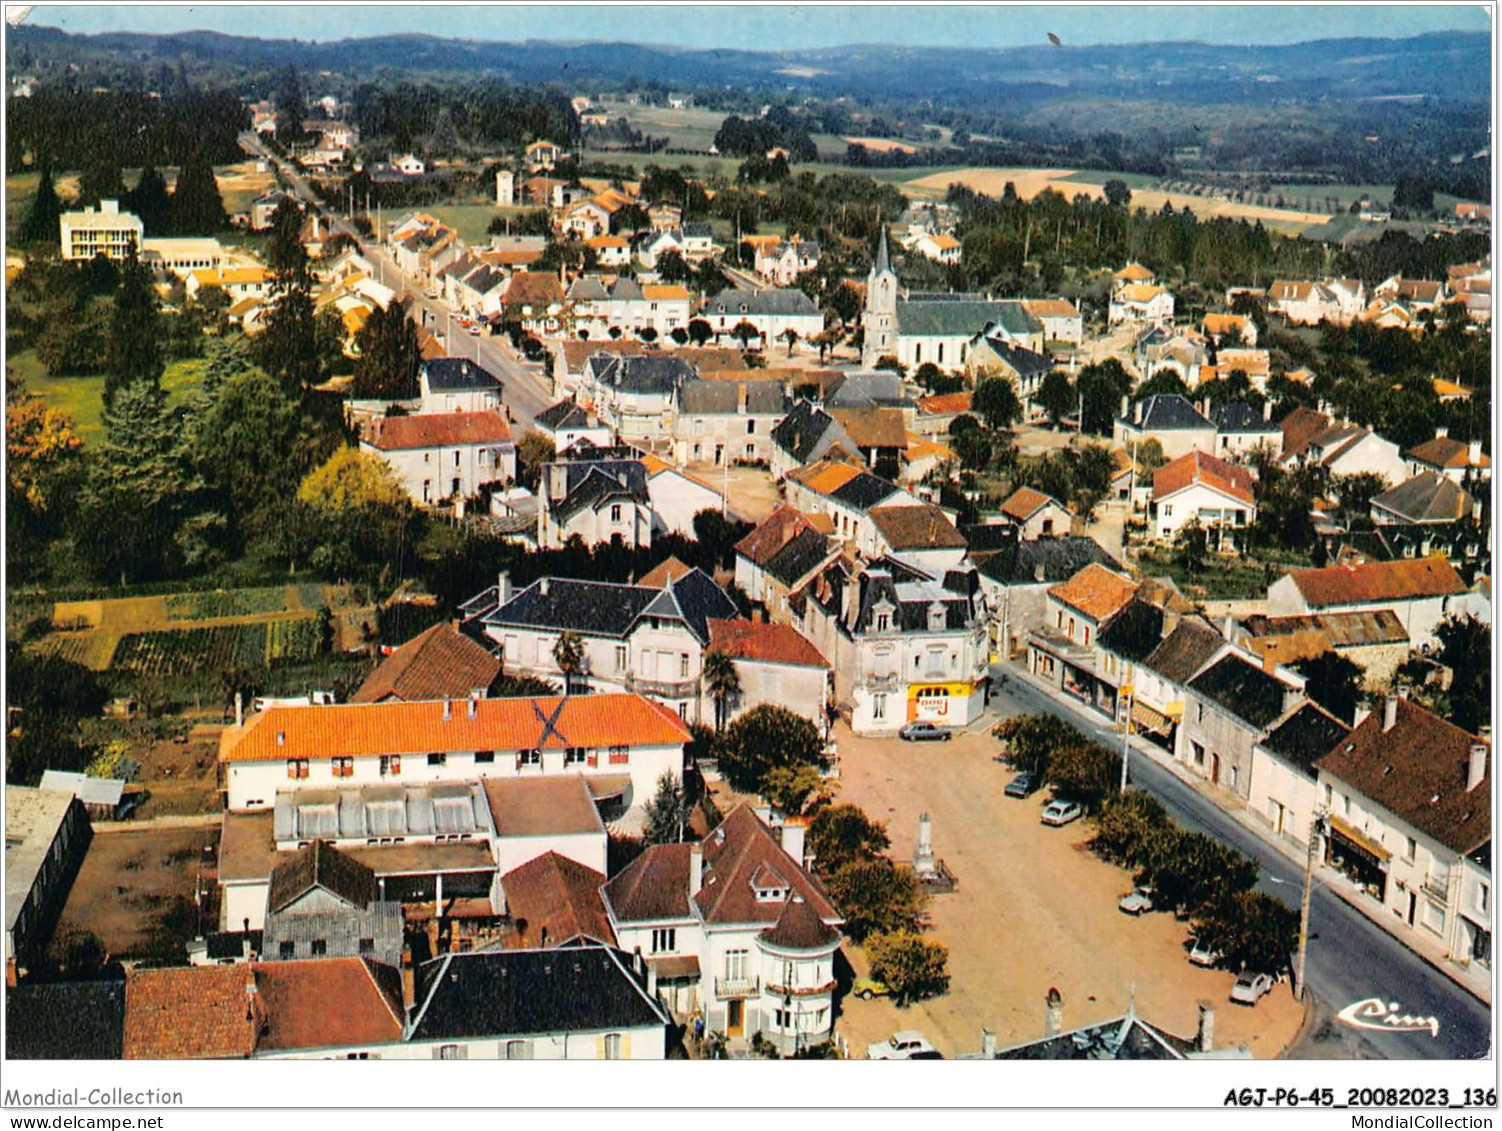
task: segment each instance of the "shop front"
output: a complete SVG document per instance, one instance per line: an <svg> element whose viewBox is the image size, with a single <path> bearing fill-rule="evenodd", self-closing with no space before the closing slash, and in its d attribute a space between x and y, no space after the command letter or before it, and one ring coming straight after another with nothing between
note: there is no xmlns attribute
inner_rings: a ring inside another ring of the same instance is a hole
<svg viewBox="0 0 1502 1131"><path fill-rule="evenodd" d="M1367 894L1380 903L1386 904L1391 854L1380 844L1340 818L1331 815L1328 819L1328 836L1326 840L1326 863L1344 874Z"/></svg>
<svg viewBox="0 0 1502 1131"><path fill-rule="evenodd" d="M984 679L973 682L912 683L908 686L907 721L930 722L940 726L958 727L967 725L978 717L984 706Z"/></svg>

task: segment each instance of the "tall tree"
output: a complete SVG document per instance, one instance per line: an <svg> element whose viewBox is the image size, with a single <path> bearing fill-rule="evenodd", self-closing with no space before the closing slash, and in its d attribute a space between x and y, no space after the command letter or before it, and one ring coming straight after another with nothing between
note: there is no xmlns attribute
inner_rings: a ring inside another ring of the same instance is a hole
<svg viewBox="0 0 1502 1131"><path fill-rule="evenodd" d="M564 678L564 695L571 695L576 678L583 670L585 658L584 642L577 632L565 631L558 637L553 649L553 658Z"/></svg>
<svg viewBox="0 0 1502 1131"><path fill-rule="evenodd" d="M21 234L23 242L54 243L60 239L59 221L61 209L50 167L42 165L37 189L29 205L23 221Z"/></svg>
<svg viewBox="0 0 1502 1131"><path fill-rule="evenodd" d="M672 772L664 772L659 778L655 795L646 803L643 839L648 845L676 844L681 842L690 813L680 781Z"/></svg>
<svg viewBox="0 0 1502 1131"><path fill-rule="evenodd" d="M171 225L175 234L183 236L209 236L227 227L228 222L223 203L214 173L207 160L196 157L181 168L170 202Z"/></svg>
<svg viewBox="0 0 1502 1131"><path fill-rule="evenodd" d="M107 407L124 386L140 383L157 388L164 369L161 347L162 330L157 297L150 271L140 261L133 248L119 270L119 284L111 317L107 368L103 397Z"/></svg>
<svg viewBox="0 0 1502 1131"><path fill-rule="evenodd" d="M1011 381L999 378L984 379L978 383L972 398L972 407L982 418L990 429L1000 431L1008 428L1022 416L1022 407Z"/></svg>
<svg viewBox="0 0 1502 1131"><path fill-rule="evenodd" d="M716 731L721 730L725 727L728 702L741 691L739 674L732 657L725 652L713 649L705 653L703 663L703 680L715 704Z"/></svg>
<svg viewBox="0 0 1502 1131"><path fill-rule="evenodd" d="M188 483L181 466L180 425L155 381L140 380L121 385L104 412L105 437L93 460L80 498L78 543L100 576L118 577L123 584L130 579L162 574L170 565L172 547L186 499Z"/></svg>
<svg viewBox="0 0 1502 1131"><path fill-rule="evenodd" d="M1356 709L1361 700L1361 686L1364 670L1360 665L1334 651L1328 651L1317 656L1296 662L1292 668L1306 678L1305 694L1349 726L1354 723Z"/></svg>
<svg viewBox="0 0 1502 1131"><path fill-rule="evenodd" d="M45 404L7 371L5 424L6 436L6 499L10 541L9 563L18 577L36 562L37 555L30 552L30 538L49 534L70 510L80 471L82 440L76 433L72 419Z"/></svg>
<svg viewBox="0 0 1502 1131"><path fill-rule="evenodd" d="M417 395L419 370L422 359L415 326L401 306L393 301L387 308L374 310L356 336L358 355L354 367L353 390L355 397L377 399L407 399Z"/></svg>
<svg viewBox="0 0 1502 1131"><path fill-rule="evenodd" d="M306 251L301 239L302 212L289 197L279 204L272 217L271 234L266 253L267 264L273 276L271 291L274 300L263 331L256 340L257 358L262 367L280 382L289 393L298 394L319 382L322 373L315 310L312 298L312 279Z"/></svg>
<svg viewBox="0 0 1502 1131"><path fill-rule="evenodd" d="M136 186L126 193L121 207L141 218L146 236L158 237L170 234L172 201L169 195L165 179L154 166L149 165L144 168Z"/></svg>
<svg viewBox="0 0 1502 1131"><path fill-rule="evenodd" d="M284 145L303 140L305 135L302 123L307 116L307 111L302 76L294 65L288 64L280 73L274 100L276 107L276 138Z"/></svg>
<svg viewBox="0 0 1502 1131"><path fill-rule="evenodd" d="M823 743L814 724L807 719L781 706L763 705L754 708L737 718L723 733L719 751L720 767L726 778L737 790L761 793L767 772L777 767L819 763L823 756Z"/></svg>
<svg viewBox="0 0 1502 1131"><path fill-rule="evenodd" d="M86 206L95 206L105 199L119 200L125 193L120 160L117 154L101 147L90 153L80 173L79 190L79 204Z"/></svg>
<svg viewBox="0 0 1502 1131"><path fill-rule="evenodd" d="M847 801L822 808L811 821L808 829L806 847L820 874L827 877L855 861L876 859L884 853L891 843L883 825L871 820L860 807Z"/></svg>

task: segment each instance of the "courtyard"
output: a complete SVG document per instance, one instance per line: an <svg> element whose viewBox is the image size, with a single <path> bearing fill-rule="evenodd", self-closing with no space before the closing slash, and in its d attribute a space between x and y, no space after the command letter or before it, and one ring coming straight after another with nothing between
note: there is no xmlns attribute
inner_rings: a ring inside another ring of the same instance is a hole
<svg viewBox="0 0 1502 1131"><path fill-rule="evenodd" d="M1132 918L1117 910L1117 899L1132 888L1132 875L1095 857L1086 846L1092 830L1085 819L1056 830L1038 823L1046 790L1026 800L1007 799L1002 791L1013 772L991 759L998 745L988 733L996 717L987 715L987 724L944 743L905 743L893 738L862 738L839 726L842 775L839 799L860 805L872 819L886 822L894 860L911 861L921 812L931 815L933 849L959 880L956 892L930 898L931 936L949 948L950 992L901 1010L884 998L866 1002L846 997L838 1025L854 1056L898 1029L920 1029L945 1057L979 1050L983 1026L996 1034L999 1049L1044 1035L1045 998L1051 987L1062 993L1064 1031L1121 1016L1132 1002L1142 1020L1181 1037L1195 1037L1200 999L1215 1006L1215 1049L1246 1045L1256 1059L1274 1058L1298 1038L1305 1014L1285 981L1252 1009L1229 1002L1232 973L1195 967L1187 961L1188 926L1161 912ZM849 943L845 950L858 975L867 973L865 954Z"/></svg>

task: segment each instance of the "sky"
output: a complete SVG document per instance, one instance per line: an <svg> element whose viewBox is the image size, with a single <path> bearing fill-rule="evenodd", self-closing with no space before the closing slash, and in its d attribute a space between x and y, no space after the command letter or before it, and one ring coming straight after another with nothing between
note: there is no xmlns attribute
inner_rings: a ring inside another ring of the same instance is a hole
<svg viewBox="0 0 1502 1131"><path fill-rule="evenodd" d="M1007 47L1044 42L1051 31L1067 46L1194 39L1223 44L1273 44L1356 36L1404 37L1433 31L1489 31L1488 9L1478 4L1326 5L1271 6L1164 4L1153 5L953 6L932 4L848 5L563 4L414 6L363 3L274 5L41 5L32 10L27 21L81 33L124 31L163 33L202 29L238 35L325 41L414 31L451 38L515 41L530 39L638 42L697 48L790 49L880 43L934 46Z"/></svg>

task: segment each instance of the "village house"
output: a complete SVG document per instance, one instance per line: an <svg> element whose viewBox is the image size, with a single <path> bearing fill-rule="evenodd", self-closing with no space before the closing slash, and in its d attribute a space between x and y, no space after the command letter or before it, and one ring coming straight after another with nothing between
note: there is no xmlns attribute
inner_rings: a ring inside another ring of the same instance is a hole
<svg viewBox="0 0 1502 1131"><path fill-rule="evenodd" d="M834 523L834 535L868 558L879 557L877 535L869 514L874 508L922 505L921 501L905 490L850 463L827 459L790 473L785 481L788 503L807 514L823 513Z"/></svg>
<svg viewBox="0 0 1502 1131"><path fill-rule="evenodd" d="M208 290L222 291L231 306L248 298L263 299L268 296L271 283L270 276L264 268L251 266L196 270L188 275L185 286L185 292L189 301L195 301Z"/></svg>
<svg viewBox="0 0 1502 1131"><path fill-rule="evenodd" d="M597 414L580 406L570 398L556 402L533 417L532 429L551 441L555 452L564 452L582 440L596 447L610 447L615 441L614 431L599 422Z"/></svg>
<svg viewBox="0 0 1502 1131"><path fill-rule="evenodd" d="M407 702L489 696L502 673L501 661L480 644L462 633L450 622L440 622L407 641L391 652L349 697L351 703L398 701Z"/></svg>
<svg viewBox="0 0 1502 1131"><path fill-rule="evenodd" d="M1284 456L1283 463L1298 466L1318 465L1326 469L1332 478L1367 473L1379 476L1391 485L1404 481L1408 474L1398 446L1368 428L1350 423L1333 423L1314 434L1298 450ZM1285 444L1289 434L1288 421L1284 421Z"/></svg>
<svg viewBox="0 0 1502 1131"><path fill-rule="evenodd" d="M13 984L17 974L41 960L93 834L84 804L71 792L7 784L5 788L5 910L6 930L4 952L7 984Z"/></svg>
<svg viewBox="0 0 1502 1131"><path fill-rule="evenodd" d="M1253 745L1247 813L1261 822L1267 836L1307 848L1313 822L1320 808L1316 763L1350 732L1349 726L1312 701L1305 701Z"/></svg>
<svg viewBox="0 0 1502 1131"><path fill-rule="evenodd" d="M628 267L631 259L631 250L629 241L620 236L601 233L584 241L587 249L594 253L599 267L612 268Z"/></svg>
<svg viewBox="0 0 1502 1131"><path fill-rule="evenodd" d="M976 380L1001 379L1010 381L1023 408L1024 419L1031 423L1046 418L1046 411L1037 403L1037 396L1044 380L1055 367L1054 360L1045 354L1014 343L994 334L978 336L971 344L966 363L966 373Z"/></svg>
<svg viewBox="0 0 1502 1131"><path fill-rule="evenodd" d="M910 244L908 250L924 258L946 265L958 264L962 258L963 246L961 241L949 233L925 233Z"/></svg>
<svg viewBox="0 0 1502 1131"><path fill-rule="evenodd" d="M399 969L403 950L403 916L400 902L382 899L375 872L319 839L279 862L270 873L265 911L260 925L263 935L260 951L263 961L289 961L312 958L361 958Z"/></svg>
<svg viewBox="0 0 1502 1131"><path fill-rule="evenodd" d="M962 568L967 552L967 543L946 512L931 502L914 505L879 506L867 510L871 534L870 547L862 546L861 551L869 558L893 558L917 567L934 576L942 576L949 570Z"/></svg>
<svg viewBox="0 0 1502 1131"><path fill-rule="evenodd" d="M1102 625L1124 608L1137 592L1138 584L1129 577L1099 564L1090 564L1063 583L1049 587L1043 622L1030 628L1027 635L1028 669L1033 675L1048 681L1055 689L1115 719L1116 713L1116 688L1097 679L1098 638Z"/></svg>
<svg viewBox="0 0 1502 1131"><path fill-rule="evenodd" d="M809 340L823 332L823 315L804 292L794 287L755 289L727 288L705 302L696 315L709 323L717 337L736 338L736 328L744 323L755 329L753 339L764 350L786 343L788 334L793 335L793 342Z"/></svg>
<svg viewBox="0 0 1502 1131"><path fill-rule="evenodd" d="M792 601L840 554L839 543L830 537L834 521L824 513L806 514L785 503L735 545L735 582L755 605L760 605L773 622L792 623L798 619L792 611Z"/></svg>
<svg viewBox="0 0 1502 1131"><path fill-rule="evenodd" d="M1198 383L1201 368L1209 361L1208 343L1202 335L1195 331L1166 325L1150 325L1139 330L1133 342L1132 354L1135 365L1141 374L1152 376L1163 370L1170 370L1191 389Z"/></svg>
<svg viewBox="0 0 1502 1131"><path fill-rule="evenodd" d="M1427 471L1444 475L1458 485L1466 486L1469 478L1481 483L1489 483L1491 476L1491 459L1483 450L1480 438L1465 442L1450 438L1446 427L1440 426L1433 439L1420 443L1402 454L1410 472L1417 475Z"/></svg>
<svg viewBox="0 0 1502 1131"><path fill-rule="evenodd" d="M550 171L568 155L561 147L545 139L538 139L527 146L525 152L525 163L529 172L536 173L546 170Z"/></svg>
<svg viewBox="0 0 1502 1131"><path fill-rule="evenodd" d="M910 721L927 721L954 727L970 725L983 711L989 659L985 603L973 569L949 570L937 576L892 558L881 558L853 566L841 558L826 568L809 589L803 630L834 666L836 702L849 708L852 729L857 733L890 733Z"/></svg>
<svg viewBox="0 0 1502 1131"><path fill-rule="evenodd" d="M647 449L658 444L670 445L674 427L674 411L680 387L697 376L693 367L676 356L598 353L589 359L580 393L580 402L597 411L602 422L614 431L624 443L639 443Z"/></svg>
<svg viewBox="0 0 1502 1131"><path fill-rule="evenodd" d="M1417 649L1438 643L1433 631L1445 618L1473 611L1477 605L1454 568L1442 558L1419 559L1330 566L1318 569L1293 570L1272 584L1268 591L1268 613L1275 616L1392 610Z"/></svg>
<svg viewBox="0 0 1502 1131"><path fill-rule="evenodd" d="M756 1032L786 1054L830 1040L834 1025L835 955L842 941L841 918L818 879L806 869L803 823L787 819L773 831L744 803L732 811L700 844L653 845L607 883L603 891L607 912L619 945L642 955L659 995L680 1018L699 1010L709 1030L722 1033L738 1047Z"/></svg>
<svg viewBox="0 0 1502 1131"><path fill-rule="evenodd" d="M120 210L118 200L101 200L98 206L63 212L59 218L60 254L64 261L90 260L100 253L114 261L126 261L133 249L139 252L144 238L144 224L138 216Z"/></svg>
<svg viewBox="0 0 1502 1131"><path fill-rule="evenodd" d="M1322 282L1289 280L1277 280L1269 288L1267 294L1267 308L1270 313L1280 314L1295 324L1314 325L1327 321L1344 326L1359 316L1368 304L1364 285L1357 280L1327 279Z"/></svg>
<svg viewBox="0 0 1502 1131"><path fill-rule="evenodd" d="M543 464L538 485L537 546L543 549L560 548L576 535L588 546L619 541L626 548L650 546L656 525L647 484L647 470L639 458L599 459L580 457Z"/></svg>
<svg viewBox="0 0 1502 1131"><path fill-rule="evenodd" d="M821 253L819 243L795 237L788 240L763 241L757 244L754 261L754 272L775 287L789 287L794 285L799 275L817 268Z"/></svg>
<svg viewBox="0 0 1502 1131"><path fill-rule="evenodd" d="M462 412L502 412L502 385L496 377L476 362L466 358L446 357L422 361L419 370L420 413L427 414Z"/></svg>
<svg viewBox="0 0 1502 1131"><path fill-rule="evenodd" d="M651 339L666 338L673 329L685 327L689 319L691 299L688 290L680 285L640 284L626 276L611 278L586 274L573 281L567 293L570 330L579 337L606 339L612 331L637 338L646 337Z"/></svg>
<svg viewBox="0 0 1502 1131"><path fill-rule="evenodd" d="M1258 331L1256 323L1247 316L1227 313L1206 313L1200 327L1217 348L1224 346L1253 348L1257 345Z"/></svg>
<svg viewBox="0 0 1502 1131"><path fill-rule="evenodd" d="M990 615L989 629L993 654L1009 660L1022 649L1026 632L1045 623L1048 589L1071 578L1091 564L1099 564L1112 571L1119 571L1122 566L1090 537L1065 535L1030 541L1021 540L1018 527L1001 523L963 528Z"/></svg>
<svg viewBox="0 0 1502 1131"><path fill-rule="evenodd" d="M1242 401L1220 402L1210 405L1209 418L1216 427L1216 456L1230 460L1244 459L1261 447L1276 452L1282 445L1282 428L1271 420L1273 402L1269 397L1260 413Z"/></svg>
<svg viewBox="0 0 1502 1131"><path fill-rule="evenodd" d="M507 420L497 411L455 411L375 419L367 437L360 439L360 450L381 456L413 501L427 505L476 497L482 486L516 479L516 452Z"/></svg>
<svg viewBox="0 0 1502 1131"><path fill-rule="evenodd" d="M1207 533L1207 549L1229 553L1237 548L1239 535L1256 521L1256 506L1252 476L1246 469L1195 449L1157 469L1154 474L1148 518L1150 535L1161 541L1172 541L1191 523Z"/></svg>
<svg viewBox="0 0 1502 1131"><path fill-rule="evenodd" d="M493 609L472 613L471 620L499 647L507 672L548 679L562 685L564 673L553 651L564 633L574 633L582 645L584 657L569 681L596 694L625 689L652 697L690 722L704 721L708 699L701 682L703 654L710 642L709 619L734 619L736 606L702 571L692 570L660 586L617 584L546 577L513 594L504 574Z"/></svg>
<svg viewBox="0 0 1502 1131"><path fill-rule="evenodd" d="M1113 424L1113 445L1130 449L1149 439L1157 439L1166 459L1175 460L1194 450L1213 455L1217 446L1217 427L1187 399L1177 394L1155 394L1129 404L1127 398L1123 398L1121 414Z"/></svg>
<svg viewBox="0 0 1502 1131"><path fill-rule="evenodd" d="M921 436L947 436L951 426L960 416L970 414L973 393L966 391L956 393L932 394L917 398L915 431Z"/></svg>
<svg viewBox="0 0 1502 1131"><path fill-rule="evenodd" d="M1176 297L1165 288L1152 283L1133 283L1114 288L1108 306L1108 323L1113 327L1129 322L1150 323L1167 323L1173 321Z"/></svg>
<svg viewBox="0 0 1502 1131"><path fill-rule="evenodd" d="M1050 342L1077 344L1084 339L1083 317L1075 303L1062 299L1030 299L1021 301L1024 311L1041 326L1045 343Z"/></svg>
<svg viewBox="0 0 1502 1131"><path fill-rule="evenodd" d="M674 457L680 464L708 463L718 467L728 462L738 464L761 463L770 466L772 454L772 432L787 413L786 397L780 382L746 382L687 380L680 386L675 417Z"/></svg>
<svg viewBox="0 0 1502 1131"><path fill-rule="evenodd" d="M1303 679L1286 669L1266 670L1246 653L1231 650L1187 682L1182 724L1176 737L1175 758L1189 770L1245 801L1249 799L1255 746L1303 700Z"/></svg>
<svg viewBox="0 0 1502 1131"><path fill-rule="evenodd" d="M1019 487L1001 505L1000 512L1003 522L1016 527L1023 541L1070 534L1072 518L1067 508L1052 497L1029 487Z"/></svg>
<svg viewBox="0 0 1502 1131"><path fill-rule="evenodd" d="M1372 498L1370 502L1370 514L1373 523L1379 526L1392 526L1408 528L1409 532L1421 535L1453 527L1471 516L1476 503L1470 494L1448 477L1432 470L1423 472Z"/></svg>
<svg viewBox="0 0 1502 1131"><path fill-rule="evenodd" d="M654 534L671 533L691 539L697 539L694 518L705 510L725 514L728 509L728 501L721 491L708 482L649 453L642 456L648 495L654 521Z"/></svg>
<svg viewBox="0 0 1502 1131"><path fill-rule="evenodd" d="M1486 981L1492 964L1490 883L1491 799L1491 734L1473 735L1401 696L1393 695L1318 760L1319 806L1328 816L1324 863L1349 877L1361 898L1372 900L1398 928L1435 944L1450 961L1464 968L1474 964Z"/></svg>
<svg viewBox="0 0 1502 1131"><path fill-rule="evenodd" d="M707 650L731 657L740 689L726 702L720 725L726 725L745 712L762 705L779 706L811 721L824 733L829 729L829 691L833 676L829 663L807 638L790 625L738 618L728 619L710 618L707 623L711 632Z"/></svg>
<svg viewBox="0 0 1502 1131"><path fill-rule="evenodd" d="M556 335L561 328L560 314L564 305L564 291L558 276L551 272L518 270L510 279L503 297L502 308L506 318L516 321L527 331L535 334Z"/></svg>

